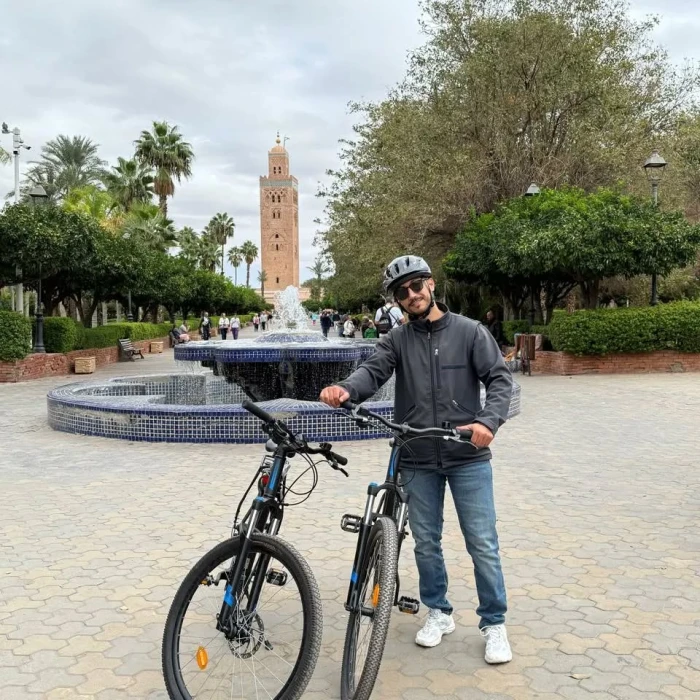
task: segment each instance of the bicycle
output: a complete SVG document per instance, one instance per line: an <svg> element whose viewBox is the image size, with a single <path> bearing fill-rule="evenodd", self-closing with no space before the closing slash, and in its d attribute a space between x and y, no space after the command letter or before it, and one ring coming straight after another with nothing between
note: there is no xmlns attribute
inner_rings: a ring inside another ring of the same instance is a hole
<svg viewBox="0 0 700 700"><path fill-rule="evenodd" d="M370 483L367 490L367 499L363 516L346 514L341 518L341 529L358 535L358 539L345 607L349 615L344 647L341 678L341 700L367 700L372 693L382 659L392 609L395 605L401 613L418 614L420 607L419 600L400 595L398 563L402 543L407 534L409 496L404 491L399 480L398 458L400 450L408 442L403 438L432 437L470 443L471 431L460 431L447 425L442 428L417 429L404 424L396 424L360 405L347 402L342 405L360 425L368 425L370 420L378 421L395 434L390 443L392 448L384 484ZM365 653L360 653L359 644L369 639Z"/></svg>
<svg viewBox="0 0 700 700"><path fill-rule="evenodd" d="M308 564L293 547L278 537L286 506L299 504L310 496L318 481L317 466L309 456L321 455L333 469L347 473L340 465L347 465L347 459L333 452L329 443L322 443L317 447L310 446L302 435L294 435L284 424L253 403L245 401L242 406L261 420L269 437L264 458L238 505L231 538L214 547L197 562L181 583L169 611L163 636L162 659L165 682L171 700L218 697L249 699L297 700L305 690L317 662L322 637L322 606L317 583ZM310 466L288 485L289 459L300 454ZM311 488L301 493L294 491L295 484L310 470L313 478ZM242 504L257 481L257 495L245 515L239 520ZM304 497L297 503L288 503L289 494Z"/></svg>

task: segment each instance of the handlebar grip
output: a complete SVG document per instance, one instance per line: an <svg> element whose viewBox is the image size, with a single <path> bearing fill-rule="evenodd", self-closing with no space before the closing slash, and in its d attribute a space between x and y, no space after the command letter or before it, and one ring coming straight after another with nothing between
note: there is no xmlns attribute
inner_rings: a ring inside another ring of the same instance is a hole
<svg viewBox="0 0 700 700"><path fill-rule="evenodd" d="M466 440L471 440L471 439L473 435L473 431L469 430L460 430L456 429L460 436L462 438Z"/></svg>
<svg viewBox="0 0 700 700"><path fill-rule="evenodd" d="M358 406L353 401L349 400L347 400L340 405L340 408L342 408L346 410L353 410Z"/></svg>
<svg viewBox="0 0 700 700"><path fill-rule="evenodd" d="M330 455L337 463L345 467L348 463L348 459L344 457L343 456L333 452L331 452Z"/></svg>
<svg viewBox="0 0 700 700"><path fill-rule="evenodd" d="M268 413L263 409L256 404L247 400L242 402L242 407L249 412L257 417L264 422L269 424L274 422L275 419Z"/></svg>

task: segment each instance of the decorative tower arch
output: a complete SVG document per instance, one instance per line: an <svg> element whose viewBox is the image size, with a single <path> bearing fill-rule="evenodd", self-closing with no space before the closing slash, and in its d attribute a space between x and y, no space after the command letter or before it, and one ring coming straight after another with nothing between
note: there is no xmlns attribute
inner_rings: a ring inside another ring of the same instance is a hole
<svg viewBox="0 0 700 700"><path fill-rule="evenodd" d="M289 156L281 141L278 132L276 143L268 153L268 176L260 176L261 246L261 267L267 274L265 286L265 296L273 301L275 293L291 285L299 287L299 241L298 218L298 180L289 173Z"/></svg>

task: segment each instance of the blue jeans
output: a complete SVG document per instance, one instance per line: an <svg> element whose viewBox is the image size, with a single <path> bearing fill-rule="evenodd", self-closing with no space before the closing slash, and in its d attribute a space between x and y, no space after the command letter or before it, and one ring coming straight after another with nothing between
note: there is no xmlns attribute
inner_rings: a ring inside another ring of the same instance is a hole
<svg viewBox="0 0 700 700"><path fill-rule="evenodd" d="M419 576L421 601L425 606L451 614L453 609L447 598L448 579L441 546L445 484L449 483L467 550L472 559L479 604L476 611L481 619L479 627L503 624L507 608L506 593L499 553L491 464L487 461L446 469L403 469L401 475L404 489L409 495L409 525L415 541L415 555Z"/></svg>

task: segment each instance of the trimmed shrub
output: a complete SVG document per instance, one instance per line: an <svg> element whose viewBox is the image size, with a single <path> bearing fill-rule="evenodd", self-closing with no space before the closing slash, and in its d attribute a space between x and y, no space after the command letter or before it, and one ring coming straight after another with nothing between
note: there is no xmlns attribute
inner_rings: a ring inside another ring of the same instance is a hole
<svg viewBox="0 0 700 700"><path fill-rule="evenodd" d="M44 317L44 344L45 348L48 353L67 353L77 348L79 344L84 328L69 317Z"/></svg>
<svg viewBox="0 0 700 700"><path fill-rule="evenodd" d="M129 338L134 342L153 339L167 336L172 327L170 323L155 324L147 323L115 323L90 329L83 329L78 347L82 349L110 347L116 345L119 339Z"/></svg>
<svg viewBox="0 0 700 700"><path fill-rule="evenodd" d="M660 350L675 350L683 352L700 352L700 305L696 302L680 302L654 307L612 309L582 310L570 314L558 310L547 328L554 349L580 355L600 355L648 352Z"/></svg>
<svg viewBox="0 0 700 700"><path fill-rule="evenodd" d="M31 349L32 335L31 321L19 313L11 311L0 311L0 361L12 361L21 360L29 354Z"/></svg>

